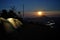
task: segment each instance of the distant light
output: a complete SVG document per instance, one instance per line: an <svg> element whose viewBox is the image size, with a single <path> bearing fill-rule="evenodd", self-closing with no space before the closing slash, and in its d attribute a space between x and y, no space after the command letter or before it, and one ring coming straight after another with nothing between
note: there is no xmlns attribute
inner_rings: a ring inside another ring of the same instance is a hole
<svg viewBox="0 0 60 40"><path fill-rule="evenodd" d="M42 16L42 12L39 11L38 14L40 16Z"/></svg>

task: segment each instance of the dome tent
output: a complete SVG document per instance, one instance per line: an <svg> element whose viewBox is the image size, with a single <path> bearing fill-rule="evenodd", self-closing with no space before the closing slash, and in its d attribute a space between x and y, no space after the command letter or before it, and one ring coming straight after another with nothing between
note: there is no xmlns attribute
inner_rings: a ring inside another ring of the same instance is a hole
<svg viewBox="0 0 60 40"><path fill-rule="evenodd" d="M19 27L21 27L22 23L22 22L17 19L13 18L8 18L7 20L12 24L15 29Z"/></svg>
<svg viewBox="0 0 60 40"><path fill-rule="evenodd" d="M22 23L17 19L11 18L5 19L1 17L0 18L0 23L3 23L3 25L5 29L6 32L14 32L16 30L13 30L19 27L21 27Z"/></svg>
<svg viewBox="0 0 60 40"><path fill-rule="evenodd" d="M14 31L13 27L11 23L5 19L4 18L0 17L0 23L2 23L6 32L13 32Z"/></svg>

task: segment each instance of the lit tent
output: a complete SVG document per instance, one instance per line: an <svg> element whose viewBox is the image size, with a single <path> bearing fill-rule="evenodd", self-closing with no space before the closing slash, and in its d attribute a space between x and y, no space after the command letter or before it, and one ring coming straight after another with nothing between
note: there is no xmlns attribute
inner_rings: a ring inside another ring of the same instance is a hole
<svg viewBox="0 0 60 40"><path fill-rule="evenodd" d="M19 27L21 27L22 23L22 22L17 19L11 18L6 19L12 24L15 29Z"/></svg>
<svg viewBox="0 0 60 40"><path fill-rule="evenodd" d="M4 29L5 27L6 32L11 32L16 31L13 29L18 29L16 28L21 27L22 23L22 22L17 19L11 18L5 19L1 17L0 18L0 23L3 23Z"/></svg>

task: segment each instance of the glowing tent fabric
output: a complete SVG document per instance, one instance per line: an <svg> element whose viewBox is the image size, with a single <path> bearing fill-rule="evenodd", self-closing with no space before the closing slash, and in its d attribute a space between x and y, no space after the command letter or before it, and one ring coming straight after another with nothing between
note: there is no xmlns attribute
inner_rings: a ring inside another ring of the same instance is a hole
<svg viewBox="0 0 60 40"><path fill-rule="evenodd" d="M11 27L13 27L11 23L5 19L1 17L0 20L1 24L2 22L6 32L13 32L15 30Z"/></svg>
<svg viewBox="0 0 60 40"><path fill-rule="evenodd" d="M17 19L11 18L6 19L12 24L14 28L16 28L21 27L22 23L22 22Z"/></svg>
<svg viewBox="0 0 60 40"><path fill-rule="evenodd" d="M0 18L0 23L3 23L4 29L5 27L6 32L12 32L16 30L13 30L19 27L21 27L22 23L17 19L11 18L5 19L1 17Z"/></svg>

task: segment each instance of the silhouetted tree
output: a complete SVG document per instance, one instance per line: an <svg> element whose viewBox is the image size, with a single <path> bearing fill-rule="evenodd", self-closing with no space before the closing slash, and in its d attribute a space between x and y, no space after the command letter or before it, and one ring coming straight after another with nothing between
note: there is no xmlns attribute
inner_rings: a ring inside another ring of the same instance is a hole
<svg viewBox="0 0 60 40"><path fill-rule="evenodd" d="M2 9L1 17L5 18L9 17L6 15L8 15L7 12L8 11L4 9L3 11Z"/></svg>
<svg viewBox="0 0 60 40"><path fill-rule="evenodd" d="M15 6L11 6L11 10L15 11L16 9L16 7Z"/></svg>
<svg viewBox="0 0 60 40"><path fill-rule="evenodd" d="M18 18L18 16L16 14L16 12L15 14L13 10L9 10L9 12L6 11L8 10L2 10L1 18L2 17L7 19L8 18Z"/></svg>
<svg viewBox="0 0 60 40"><path fill-rule="evenodd" d="M16 14L16 12L15 14L13 10L9 10L8 14L8 18L18 18L18 16Z"/></svg>
<svg viewBox="0 0 60 40"><path fill-rule="evenodd" d="M20 18L22 18L22 15L20 11L18 13Z"/></svg>
<svg viewBox="0 0 60 40"><path fill-rule="evenodd" d="M20 19L21 17L21 12L18 12Z"/></svg>

